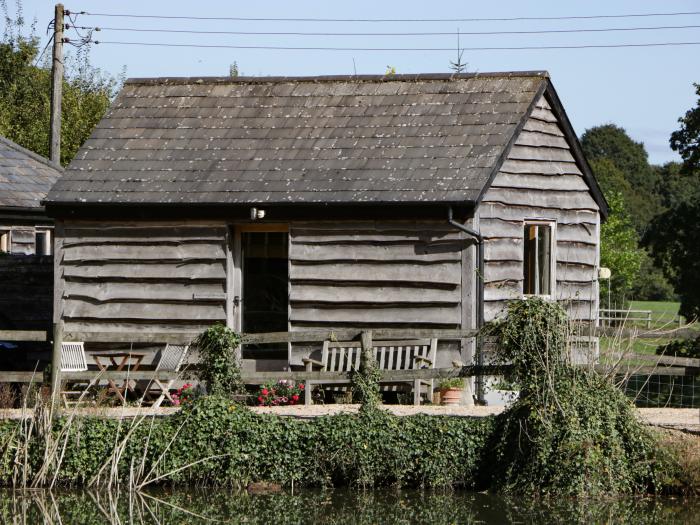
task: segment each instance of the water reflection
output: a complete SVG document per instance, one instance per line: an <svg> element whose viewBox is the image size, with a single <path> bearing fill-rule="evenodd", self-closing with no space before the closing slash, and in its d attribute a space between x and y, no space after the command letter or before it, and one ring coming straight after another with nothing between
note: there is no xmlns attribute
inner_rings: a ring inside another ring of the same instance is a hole
<svg viewBox="0 0 700 525"><path fill-rule="evenodd" d="M364 492L359 490L307 491L297 494L249 495L241 492L187 489L163 490L116 494L81 491L33 491L0 493L0 523L18 525L42 523L49 524L195 524L228 523L263 524L280 523L347 524L403 524L428 523L433 524L586 523L683 524L700 523L699 502L661 499L627 499L611 501L565 501L550 502L505 498L494 495L462 492L442 493L382 489Z"/></svg>

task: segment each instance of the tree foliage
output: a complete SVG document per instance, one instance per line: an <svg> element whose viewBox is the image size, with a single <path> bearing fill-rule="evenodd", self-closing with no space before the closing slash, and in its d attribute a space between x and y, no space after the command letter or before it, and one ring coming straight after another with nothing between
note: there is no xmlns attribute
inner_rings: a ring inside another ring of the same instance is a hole
<svg viewBox="0 0 700 525"><path fill-rule="evenodd" d="M661 267L680 297L681 303L680 313L689 319L700 318L700 229L697 224L700 217L700 153L699 149L700 129L700 99L697 106L686 113L679 121L681 125L680 129L671 135L671 147L680 153L684 160L683 164L670 163L660 168L664 176L664 183L661 193L664 199L665 211L654 220L648 233L645 237L645 243L650 246L657 266ZM700 85L695 84L697 92L700 97Z"/></svg>
<svg viewBox="0 0 700 525"><path fill-rule="evenodd" d="M690 196L659 216L653 223L654 236L648 240L653 252L657 264L663 268L664 272L671 281L681 300L680 313L689 319L700 318L700 229L697 222L700 217L700 185L696 185L695 194Z"/></svg>
<svg viewBox="0 0 700 525"><path fill-rule="evenodd" d="M640 234L644 232L652 218L659 212L660 200L656 191L658 183L657 174L648 161L648 156L643 144L630 138L624 129L612 123L587 129L581 138L581 145L599 183L606 193L612 191L620 193L628 208L633 225Z"/></svg>
<svg viewBox="0 0 700 525"><path fill-rule="evenodd" d="M5 22L5 28L0 45L0 134L45 157L49 157L51 80L50 47L42 55L37 35L33 26L27 27L22 16L21 6L18 2L16 17L10 14L7 3L3 0L0 5ZM65 78L63 86L61 140L61 165L67 165L106 111L118 87L118 81L90 65L87 47L65 56Z"/></svg>
<svg viewBox="0 0 700 525"><path fill-rule="evenodd" d="M671 148L679 153L684 162L683 165L683 171L687 173L691 173L700 169L700 83L694 84L698 98L696 106L687 111L685 115L678 119L681 125L680 129L672 133L670 140Z"/></svg>
<svg viewBox="0 0 700 525"><path fill-rule="evenodd" d="M600 263L602 267L610 268L612 276L610 280L601 280L601 298L607 297L609 290L616 302L621 301L632 288L639 274L641 266L646 254L638 245L639 237L633 226L621 193L611 193L605 196L608 201L610 213L608 219L601 226L600 255Z"/></svg>

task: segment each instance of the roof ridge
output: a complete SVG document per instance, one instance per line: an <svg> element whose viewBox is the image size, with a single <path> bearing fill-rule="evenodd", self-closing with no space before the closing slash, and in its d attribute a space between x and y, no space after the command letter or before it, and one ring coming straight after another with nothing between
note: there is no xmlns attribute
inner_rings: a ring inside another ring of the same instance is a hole
<svg viewBox="0 0 700 525"><path fill-rule="evenodd" d="M22 146L2 135L0 135L0 142L17 151L26 155L34 160L44 164L60 172L64 172L63 167L58 164L56 164L49 159L30 150Z"/></svg>
<svg viewBox="0 0 700 525"><path fill-rule="evenodd" d="M547 70L534 70L532 71L482 72L468 73L432 73L379 75L331 75L309 76L240 76L236 77L224 76L178 77L157 77L129 78L123 83L128 84L148 84L152 85L163 84L186 84L261 83L306 82L366 82L440 80L462 80L478 78L511 78L526 77L551 78Z"/></svg>

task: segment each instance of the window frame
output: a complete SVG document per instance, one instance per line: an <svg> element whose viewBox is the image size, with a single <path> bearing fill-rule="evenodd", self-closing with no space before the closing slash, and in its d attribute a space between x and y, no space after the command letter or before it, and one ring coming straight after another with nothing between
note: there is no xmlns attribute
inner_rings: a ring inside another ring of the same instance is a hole
<svg viewBox="0 0 700 525"><path fill-rule="evenodd" d="M11 254L12 252L12 229L7 227L3 228L0 228L0 236L6 236L5 247L7 248L4 250L0 249L0 253Z"/></svg>
<svg viewBox="0 0 700 525"><path fill-rule="evenodd" d="M523 276L522 293L522 298L536 297L540 297L545 299L552 300L556 297L556 290L557 250L557 222L555 219L539 218L525 218L522 223L523 241L522 253L523 257L522 262L522 272ZM532 225L539 226L548 226L550 229L550 284L549 289L551 293L545 294L525 294L525 250L526 248L524 240L525 228Z"/></svg>
<svg viewBox="0 0 700 525"><path fill-rule="evenodd" d="M46 234L46 243L45 245L48 249L48 253L42 254L42 256L53 256L54 252L54 229L49 227L35 227L34 238L35 236L34 251L35 255L39 255L37 248L37 242L39 234Z"/></svg>

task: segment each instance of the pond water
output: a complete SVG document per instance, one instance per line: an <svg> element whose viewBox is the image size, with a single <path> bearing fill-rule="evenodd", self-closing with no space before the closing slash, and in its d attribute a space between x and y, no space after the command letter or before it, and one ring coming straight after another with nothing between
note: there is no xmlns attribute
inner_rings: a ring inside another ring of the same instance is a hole
<svg viewBox="0 0 700 525"><path fill-rule="evenodd" d="M295 523L316 524L477 524L619 523L642 524L700 524L700 502L665 499L626 499L610 501L578 501L562 500L551 502L506 498L488 494L465 492L449 492L445 493L381 489L370 491L353 490L313 491L260 495L220 490L180 489L174 490L163 489L138 493L112 494L82 491L33 491L0 493L0 522L4 524L155 524L189 524L234 523L259 524Z"/></svg>

